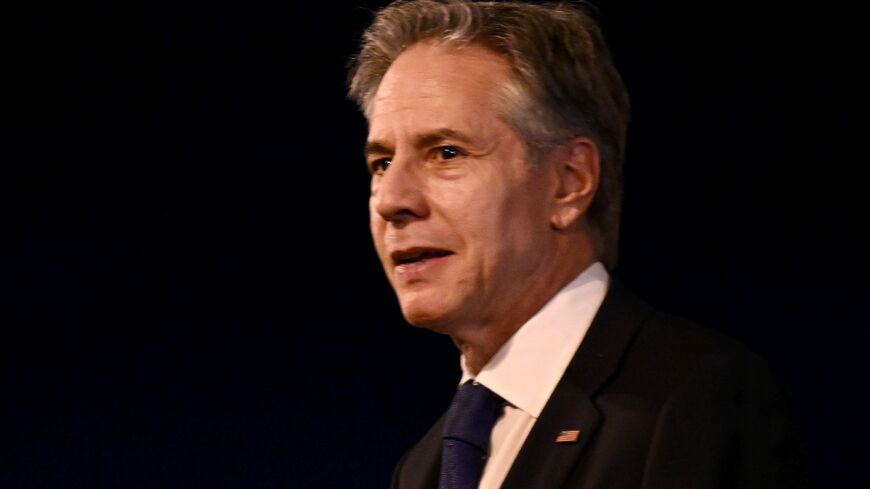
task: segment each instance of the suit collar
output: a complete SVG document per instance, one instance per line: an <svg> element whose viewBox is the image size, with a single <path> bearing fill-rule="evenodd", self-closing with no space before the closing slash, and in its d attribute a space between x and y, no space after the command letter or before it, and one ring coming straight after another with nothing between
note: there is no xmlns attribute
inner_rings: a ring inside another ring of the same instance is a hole
<svg viewBox="0 0 870 489"><path fill-rule="evenodd" d="M616 370L624 352L644 318L652 312L651 308L633 295L617 279L611 279L610 289L584 340L527 438L503 484L501 489L547 488L558 488L576 464L579 456L600 425L601 414L591 399ZM556 437L564 430L580 430L580 436L575 443L556 443Z"/></svg>
<svg viewBox="0 0 870 489"><path fill-rule="evenodd" d="M653 310L632 294L615 278L611 277L609 290L586 336L526 440L503 484L501 489L526 489L532 487L542 489L558 488L575 465L580 454L597 429L601 416L591 399L616 369L624 352L644 318ZM437 488L440 468L442 417L410 452L398 469L393 487L404 489L420 489ZM576 443L558 444L554 441L562 430L580 429L581 433Z"/></svg>
<svg viewBox="0 0 870 489"><path fill-rule="evenodd" d="M627 347L641 324L653 311L651 307L633 294L617 278L611 278L609 290L583 342L566 370L558 387L577 389L591 398L615 371Z"/></svg>

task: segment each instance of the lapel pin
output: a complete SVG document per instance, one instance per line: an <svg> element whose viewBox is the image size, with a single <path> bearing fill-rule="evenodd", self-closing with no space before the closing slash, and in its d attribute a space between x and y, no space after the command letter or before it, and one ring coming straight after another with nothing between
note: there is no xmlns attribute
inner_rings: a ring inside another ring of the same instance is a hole
<svg viewBox="0 0 870 489"><path fill-rule="evenodd" d="M581 432L580 430L562 430L558 435L555 440L556 443L573 443L577 441Z"/></svg>

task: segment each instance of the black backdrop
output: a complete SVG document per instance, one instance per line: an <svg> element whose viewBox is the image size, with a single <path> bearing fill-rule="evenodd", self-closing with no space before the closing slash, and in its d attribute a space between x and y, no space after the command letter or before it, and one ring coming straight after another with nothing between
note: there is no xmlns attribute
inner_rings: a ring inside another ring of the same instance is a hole
<svg viewBox="0 0 870 489"><path fill-rule="evenodd" d="M3 15L2 184L12 217L4 219L3 306L0 358L0 488L329 487L385 487L393 463L445 407L459 375L456 353L448 340L405 325L373 253L367 231L367 174L361 157L366 125L344 94L344 66L373 10L384 0L214 6L157 2L119 6L42 7ZM842 487L860 472L868 430L864 395L868 335L863 314L868 198L860 173L857 98L864 87L854 75L860 63L856 14L828 4L805 9L792 3L599 2L599 16L633 98L620 265L615 273L655 306L724 330L769 358L793 391L821 486Z"/></svg>

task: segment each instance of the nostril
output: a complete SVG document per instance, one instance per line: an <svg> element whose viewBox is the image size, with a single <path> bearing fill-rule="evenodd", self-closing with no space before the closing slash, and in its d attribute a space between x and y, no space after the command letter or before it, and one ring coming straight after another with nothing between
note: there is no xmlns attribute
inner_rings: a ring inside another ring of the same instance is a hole
<svg viewBox="0 0 870 489"><path fill-rule="evenodd" d="M415 214L409 209L404 208L386 215L382 215L383 219L396 229L400 229L409 223L419 219L420 217Z"/></svg>
<svg viewBox="0 0 870 489"><path fill-rule="evenodd" d="M392 214L391 219L399 219L407 217L409 218L417 216L412 210L407 208L403 208Z"/></svg>

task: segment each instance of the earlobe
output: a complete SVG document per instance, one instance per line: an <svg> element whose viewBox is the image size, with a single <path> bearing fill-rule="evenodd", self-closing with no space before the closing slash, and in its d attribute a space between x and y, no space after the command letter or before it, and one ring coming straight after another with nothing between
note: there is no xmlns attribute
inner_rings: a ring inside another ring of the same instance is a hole
<svg viewBox="0 0 870 489"><path fill-rule="evenodd" d="M582 212L577 206L572 206L570 207L562 207L555 212L551 218L551 223L554 229L559 230L566 230L574 223L578 221L582 213Z"/></svg>
<svg viewBox="0 0 870 489"><path fill-rule="evenodd" d="M551 220L552 225L555 229L563 230L572 226L582 218L591 203L597 189L600 177L600 160L597 145L590 139L583 136L573 139L555 152L553 161L559 182L555 199L555 204Z"/></svg>

